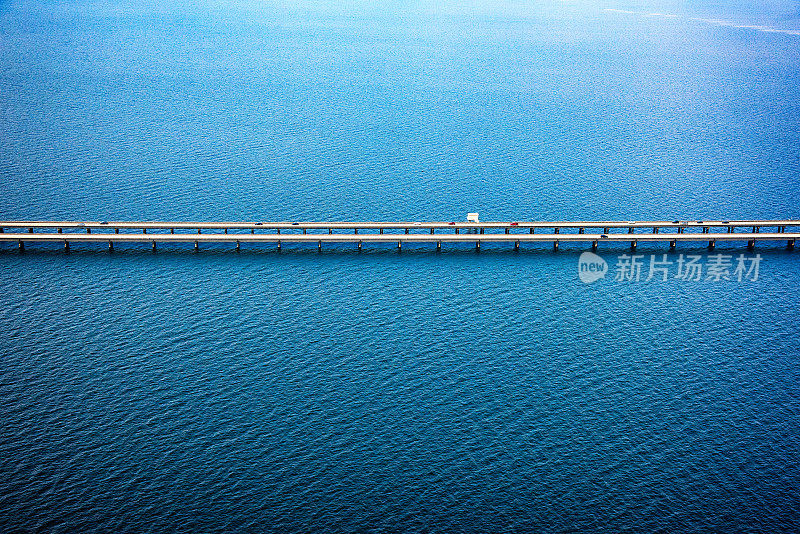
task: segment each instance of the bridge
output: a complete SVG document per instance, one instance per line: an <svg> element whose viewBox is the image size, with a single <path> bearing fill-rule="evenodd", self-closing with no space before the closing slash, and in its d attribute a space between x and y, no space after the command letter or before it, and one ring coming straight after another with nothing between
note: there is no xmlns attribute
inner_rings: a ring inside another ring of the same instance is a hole
<svg viewBox="0 0 800 534"><path fill-rule="evenodd" d="M800 220L721 220L717 221L676 220L672 221L572 221L550 222L519 221L497 222L186 222L115 221L0 221L0 242L15 243L22 252L26 243L59 243L68 251L71 243L103 243L112 250L117 243L149 243L155 251L158 244L191 243L197 251L203 243L230 243L237 251L244 243L271 243L280 248L282 243L299 243L316 244L319 249L326 243L353 243L360 251L363 243L389 243L401 248L404 243L432 243L439 251L444 243L474 243L478 250L482 243L507 243L516 250L524 243L550 243L556 251L561 243L584 243L596 250L600 243L629 243L633 250L641 243L664 243L674 250L678 243L701 243L713 249L716 243L731 242L741 243L752 250L758 242L779 243L792 250L800 234Z"/></svg>

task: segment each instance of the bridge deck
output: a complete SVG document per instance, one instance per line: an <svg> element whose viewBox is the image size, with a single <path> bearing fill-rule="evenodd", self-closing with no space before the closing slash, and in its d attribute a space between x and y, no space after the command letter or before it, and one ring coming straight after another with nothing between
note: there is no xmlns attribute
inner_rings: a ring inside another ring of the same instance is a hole
<svg viewBox="0 0 800 534"><path fill-rule="evenodd" d="M717 242L746 242L751 246L758 241L784 241L791 247L800 236L800 220L738 220L733 221L639 221L483 222L479 223L461 222L230 222L60 221L0 221L0 242L18 242L21 246L26 242L101 242L110 244L130 242L165 243L290 243L435 243L439 244L460 242L481 243L579 242L596 244L604 242L628 242L632 244L650 242L668 242L673 245L679 242L705 242L711 245Z"/></svg>

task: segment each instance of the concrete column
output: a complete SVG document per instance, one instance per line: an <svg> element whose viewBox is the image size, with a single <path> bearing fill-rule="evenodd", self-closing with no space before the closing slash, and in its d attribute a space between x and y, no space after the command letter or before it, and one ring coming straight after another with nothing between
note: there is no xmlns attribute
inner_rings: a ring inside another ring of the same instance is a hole
<svg viewBox="0 0 800 534"><path fill-rule="evenodd" d="M318 242L318 251L321 252L322 250L321 240L319 241Z"/></svg>
<svg viewBox="0 0 800 534"><path fill-rule="evenodd" d="M70 251L70 246L68 241L65 241L64 244L64 252L67 253Z"/></svg>
<svg viewBox="0 0 800 534"><path fill-rule="evenodd" d="M278 241L277 244L277 251L280 252L282 248L281 245L281 241Z"/></svg>
<svg viewBox="0 0 800 534"><path fill-rule="evenodd" d="M24 242L21 240L19 240L18 243L18 248L19 252L23 252L25 251Z"/></svg>
<svg viewBox="0 0 800 534"><path fill-rule="evenodd" d="M596 251L598 247L598 241L596 240L595 239L592 243L592 251Z"/></svg>
<svg viewBox="0 0 800 534"><path fill-rule="evenodd" d="M514 248L515 251L518 251L520 246L520 242L519 241L515 241Z"/></svg>
<svg viewBox="0 0 800 534"><path fill-rule="evenodd" d="M109 252L113 252L114 248L113 243L113 241L109 241L108 244L108 248ZM66 246L66 243L65 244Z"/></svg>
<svg viewBox="0 0 800 534"><path fill-rule="evenodd" d="M174 228L170 228L170 234L174 234L175 232Z"/></svg>
<svg viewBox="0 0 800 534"><path fill-rule="evenodd" d="M119 228L115 228L115 234L119 234Z"/></svg>
<svg viewBox="0 0 800 534"><path fill-rule="evenodd" d="M362 242L360 239L358 242L358 251L361 252L362 248Z"/></svg>
<svg viewBox="0 0 800 534"><path fill-rule="evenodd" d="M633 240L631 243L630 247L632 251L636 251L638 243L637 240Z"/></svg>
<svg viewBox="0 0 800 534"><path fill-rule="evenodd" d="M199 243L200 242L196 241L194 243L194 248L195 252L198 252L199 250Z"/></svg>
<svg viewBox="0 0 800 534"><path fill-rule="evenodd" d="M437 241L437 246L436 248L437 252L441 251L441 241Z"/></svg>
<svg viewBox="0 0 800 534"><path fill-rule="evenodd" d="M554 230L554 234L559 234L560 232L560 227L555 227Z"/></svg>
<svg viewBox="0 0 800 534"><path fill-rule="evenodd" d="M480 241L476 241L476 251L480 251L480 247L481 243Z"/></svg>
<svg viewBox="0 0 800 534"><path fill-rule="evenodd" d="M795 245L795 239L789 239L787 243L787 249L792 250L794 249Z"/></svg>
<svg viewBox="0 0 800 534"><path fill-rule="evenodd" d="M553 251L556 252L559 250L559 243L557 240L553 242Z"/></svg>
<svg viewBox="0 0 800 534"><path fill-rule="evenodd" d="M156 242L154 241L152 241L152 251L155 252L156 252Z"/></svg>
<svg viewBox="0 0 800 534"><path fill-rule="evenodd" d="M580 234L584 234L584 229L583 227L579 227L579 229L578 233Z"/></svg>
<svg viewBox="0 0 800 534"><path fill-rule="evenodd" d="M710 250L714 250L715 246L715 240L710 240L708 244L708 249Z"/></svg>
<svg viewBox="0 0 800 534"><path fill-rule="evenodd" d="M58 234L61 234L63 232L62 228L58 228L57 231ZM0 233L2 233L2 231L0 228Z"/></svg>
<svg viewBox="0 0 800 534"><path fill-rule="evenodd" d="M399 252L402 248L402 243L403 242L399 241L398 242L397 248Z"/></svg>
<svg viewBox="0 0 800 534"><path fill-rule="evenodd" d="M674 250L676 247L676 241L674 238L672 241L671 239L669 246L670 250Z"/></svg>
<svg viewBox="0 0 800 534"><path fill-rule="evenodd" d="M240 242L238 239L236 242L236 246L235 248L236 252L240 252Z"/></svg>
<svg viewBox="0 0 800 534"><path fill-rule="evenodd" d="M748 244L747 246L748 250L752 251L754 249L755 245L755 240L753 239L749 240L748 239Z"/></svg>

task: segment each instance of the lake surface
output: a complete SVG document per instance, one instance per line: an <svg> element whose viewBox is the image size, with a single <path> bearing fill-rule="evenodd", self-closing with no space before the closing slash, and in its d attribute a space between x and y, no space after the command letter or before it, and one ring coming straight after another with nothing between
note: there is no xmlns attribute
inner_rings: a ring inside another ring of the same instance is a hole
<svg viewBox="0 0 800 534"><path fill-rule="evenodd" d="M613 279L623 247L600 247L612 273L590 285L578 279L579 246L524 246L518 254L501 245L403 248L332 245L319 254L314 247L209 246L196 255L189 246L119 246L112 255L96 246L29 245L25 255L4 244L0 255L0 530L63 532L622 532L795 532L800 530L800 256L778 244L749 253L736 246L716 247L726 257L760 258L759 276L722 280L646 279L652 254L661 259L666 247L639 247L645 268L639 282ZM469 210L488 220L800 218L800 11L796 2L475 2L183 2L7 1L0 4L0 219L179 220L462 220ZM715 255L684 246L666 259L698 254L707 268Z"/></svg>

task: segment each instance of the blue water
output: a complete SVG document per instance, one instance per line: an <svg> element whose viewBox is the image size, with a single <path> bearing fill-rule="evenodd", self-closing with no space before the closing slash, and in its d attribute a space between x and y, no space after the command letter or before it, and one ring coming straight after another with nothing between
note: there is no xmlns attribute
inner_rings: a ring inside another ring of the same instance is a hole
<svg viewBox="0 0 800 534"><path fill-rule="evenodd" d="M31 244L23 255L7 244L0 253L0 526L4 532L580 532L795 532L800 530L800 293L800 257L778 245L757 249L763 260L757 281L580 282L577 245L553 254L547 247L447 247L437 255L428 244L403 248L330 246L322 252L300 246L207 247L197 255L188 247L119 247L112 255L93 245L75 245L69 255L52 246ZM0 2L0 219L289 220L462 220L469 210L486 219L800 218L800 10L796 1L726 2L285 2L34 2ZM599 250L612 267L623 248ZM722 254L742 254L740 247L717 247ZM655 246L639 250L645 256L667 252Z"/></svg>

